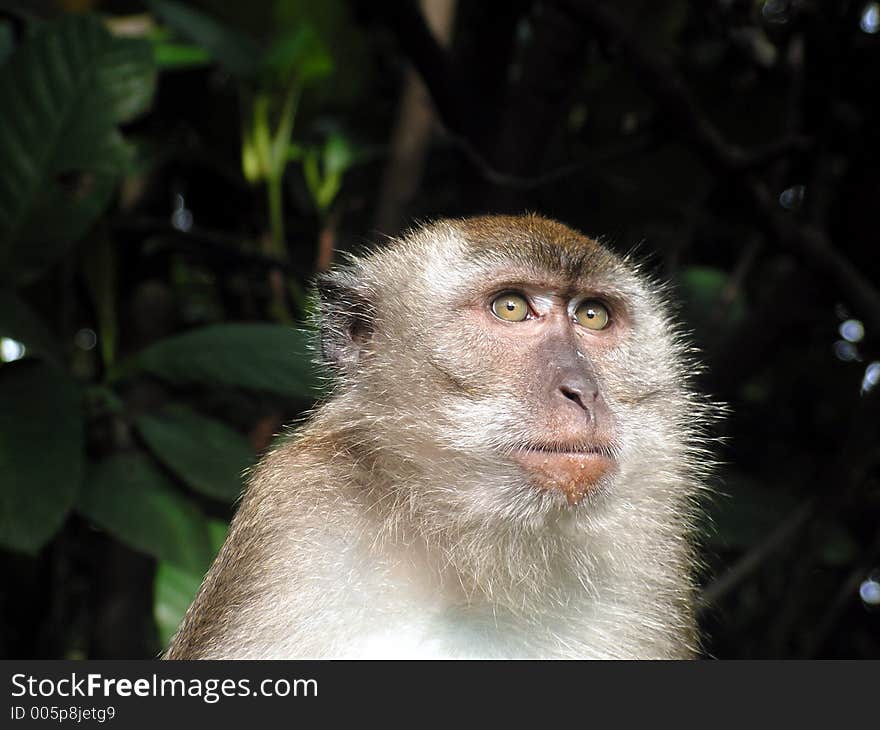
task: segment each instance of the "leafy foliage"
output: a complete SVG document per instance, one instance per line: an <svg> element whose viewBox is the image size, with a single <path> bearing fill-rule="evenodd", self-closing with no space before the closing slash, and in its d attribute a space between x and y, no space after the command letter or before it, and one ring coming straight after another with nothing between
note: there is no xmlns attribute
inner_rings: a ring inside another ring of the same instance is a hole
<svg viewBox="0 0 880 730"><path fill-rule="evenodd" d="M9 282L29 282L60 257L71 243L81 236L106 207L116 183L129 161L132 151L119 134L116 126L144 111L152 95L154 80L151 49L145 41L114 39L93 16L69 16L46 26L33 40L18 50L0 72L0 97L5 111L0 121L0 169L4 170L0 193L0 275Z"/></svg>
<svg viewBox="0 0 880 730"><path fill-rule="evenodd" d="M233 426L181 402L140 407L130 393L158 381L179 390L202 388L233 401L238 391L307 403L319 389L306 332L276 323L209 324L132 348L119 312L126 256L104 214L122 182L134 191L161 158L149 140L128 138L123 129L151 108L157 69L198 68L213 60L249 88L258 112L258 135L265 135L264 178L271 186L275 252L285 258L280 189L300 92L331 74L334 64L319 35L308 25L286 28L264 53L255 39L184 3L158 0L149 5L164 23L141 39L115 37L95 15L69 15L39 26L36 33L17 44L4 34L9 58L0 70L0 163L5 171L0 183L0 359L27 354L28 360L0 365L0 468L5 473L0 490L0 544L9 549L35 554L61 529L72 507L91 524L117 540L158 560L156 617L165 637L183 614L225 533L226 521L207 515L228 512L241 490L243 474L256 457L241 428L256 428L264 443L272 436L276 420ZM59 261L81 276L84 308L92 326L77 331L71 348L44 319L45 308L34 308L25 287L42 287L61 270ZM321 193L323 211L340 188L344 167L337 164L331 171L333 194ZM178 266L183 283L200 279L199 271ZM289 316L284 303L267 308L285 322ZM133 451L135 433L148 451ZM82 390L65 368L89 386ZM84 448L87 434L99 448ZM334 146L347 144L338 134ZM117 351L128 356L117 364Z"/></svg>
<svg viewBox="0 0 880 730"><path fill-rule="evenodd" d="M37 314L14 291L6 289L0 289L0 337L7 337L24 344L29 352L58 364L61 362L61 351L51 331Z"/></svg>
<svg viewBox="0 0 880 730"><path fill-rule="evenodd" d="M189 606L195 597L204 577L204 572L181 569L169 561L160 561L157 568L154 587L155 593L154 613L162 644L167 645L176 631ZM219 551L226 537L227 527L223 521L211 520L208 525L213 553Z"/></svg>
<svg viewBox="0 0 880 730"><path fill-rule="evenodd" d="M207 520L194 504L176 491L173 486L149 460L138 454L120 453L100 462L90 470L76 508L91 521L105 529L125 543L148 554L169 562L182 569L196 572L205 570L213 555Z"/></svg>
<svg viewBox="0 0 880 730"><path fill-rule="evenodd" d="M308 335L302 330L267 324L227 324L207 327L166 339L144 350L119 369L116 377L125 377L138 372L151 374L177 385L209 385L245 388L277 393L293 397L309 398L315 394L316 376L309 362Z"/></svg>
<svg viewBox="0 0 880 730"><path fill-rule="evenodd" d="M27 361L4 365L0 370L0 471L0 545L32 553L42 547L61 525L77 496L84 468L83 435L79 388L67 375L48 364Z"/></svg>
<svg viewBox="0 0 880 730"><path fill-rule="evenodd" d="M214 498L230 503L236 499L242 490L242 474L254 462L254 453L245 439L222 422L202 416L183 405L166 409L156 415L144 414L137 419L137 425L142 437L158 459L194 489Z"/></svg>
<svg viewBox="0 0 880 730"><path fill-rule="evenodd" d="M170 27L180 32L199 47L207 51L210 56L233 74L245 77L255 73L259 65L260 47L246 35L238 32L208 15L188 6L183 3L170 0L150 0L150 6Z"/></svg>

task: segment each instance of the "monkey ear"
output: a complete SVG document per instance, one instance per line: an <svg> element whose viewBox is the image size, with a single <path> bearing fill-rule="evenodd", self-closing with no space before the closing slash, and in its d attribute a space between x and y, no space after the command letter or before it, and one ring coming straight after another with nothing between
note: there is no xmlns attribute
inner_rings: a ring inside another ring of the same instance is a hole
<svg viewBox="0 0 880 730"><path fill-rule="evenodd" d="M348 281L344 273L338 271L321 277L316 282L318 297L317 317L322 361L344 375L353 375L356 371L362 356L363 348L370 339L373 331L373 307L366 295L357 289L353 281Z"/></svg>

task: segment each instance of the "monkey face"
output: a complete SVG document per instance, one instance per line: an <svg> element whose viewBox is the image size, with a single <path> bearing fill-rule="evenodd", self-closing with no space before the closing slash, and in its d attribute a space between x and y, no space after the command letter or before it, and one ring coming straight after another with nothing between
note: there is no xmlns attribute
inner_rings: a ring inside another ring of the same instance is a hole
<svg viewBox="0 0 880 730"><path fill-rule="evenodd" d="M579 503L589 491L616 471L617 425L600 375L605 351L616 346L627 323L624 309L597 297L595 291L566 282L548 272L511 268L486 272L474 280L482 282L465 290L463 297L449 300L450 320L429 358L434 369L444 373L457 372L449 399L463 398L464 421L469 407L480 404L496 413L479 425L484 434L494 433L493 451L516 466L532 487L561 494L570 506ZM447 358L453 340L465 337L468 343L454 365Z"/></svg>

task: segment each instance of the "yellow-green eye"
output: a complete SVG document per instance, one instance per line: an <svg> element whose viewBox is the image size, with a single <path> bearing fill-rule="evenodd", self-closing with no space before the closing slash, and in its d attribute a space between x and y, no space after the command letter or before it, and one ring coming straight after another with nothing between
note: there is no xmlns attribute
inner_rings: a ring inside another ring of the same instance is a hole
<svg viewBox="0 0 880 730"><path fill-rule="evenodd" d="M596 330L602 330L608 325L609 319L609 312L605 305L598 301L594 300L587 300L579 305L575 312L575 318L579 324L589 329Z"/></svg>
<svg viewBox="0 0 880 730"><path fill-rule="evenodd" d="M511 293L505 293L498 296L492 301L491 306L492 312L499 318L506 321L517 322L525 320L529 313L529 306L525 298L519 294Z"/></svg>

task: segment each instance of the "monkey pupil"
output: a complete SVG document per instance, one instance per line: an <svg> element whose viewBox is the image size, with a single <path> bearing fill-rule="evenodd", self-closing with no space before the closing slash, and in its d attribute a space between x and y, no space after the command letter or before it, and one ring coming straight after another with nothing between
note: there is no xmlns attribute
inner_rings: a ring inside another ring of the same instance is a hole
<svg viewBox="0 0 880 730"><path fill-rule="evenodd" d="M508 301L506 305L507 310L513 312L516 308L516 306L514 302Z"/></svg>

